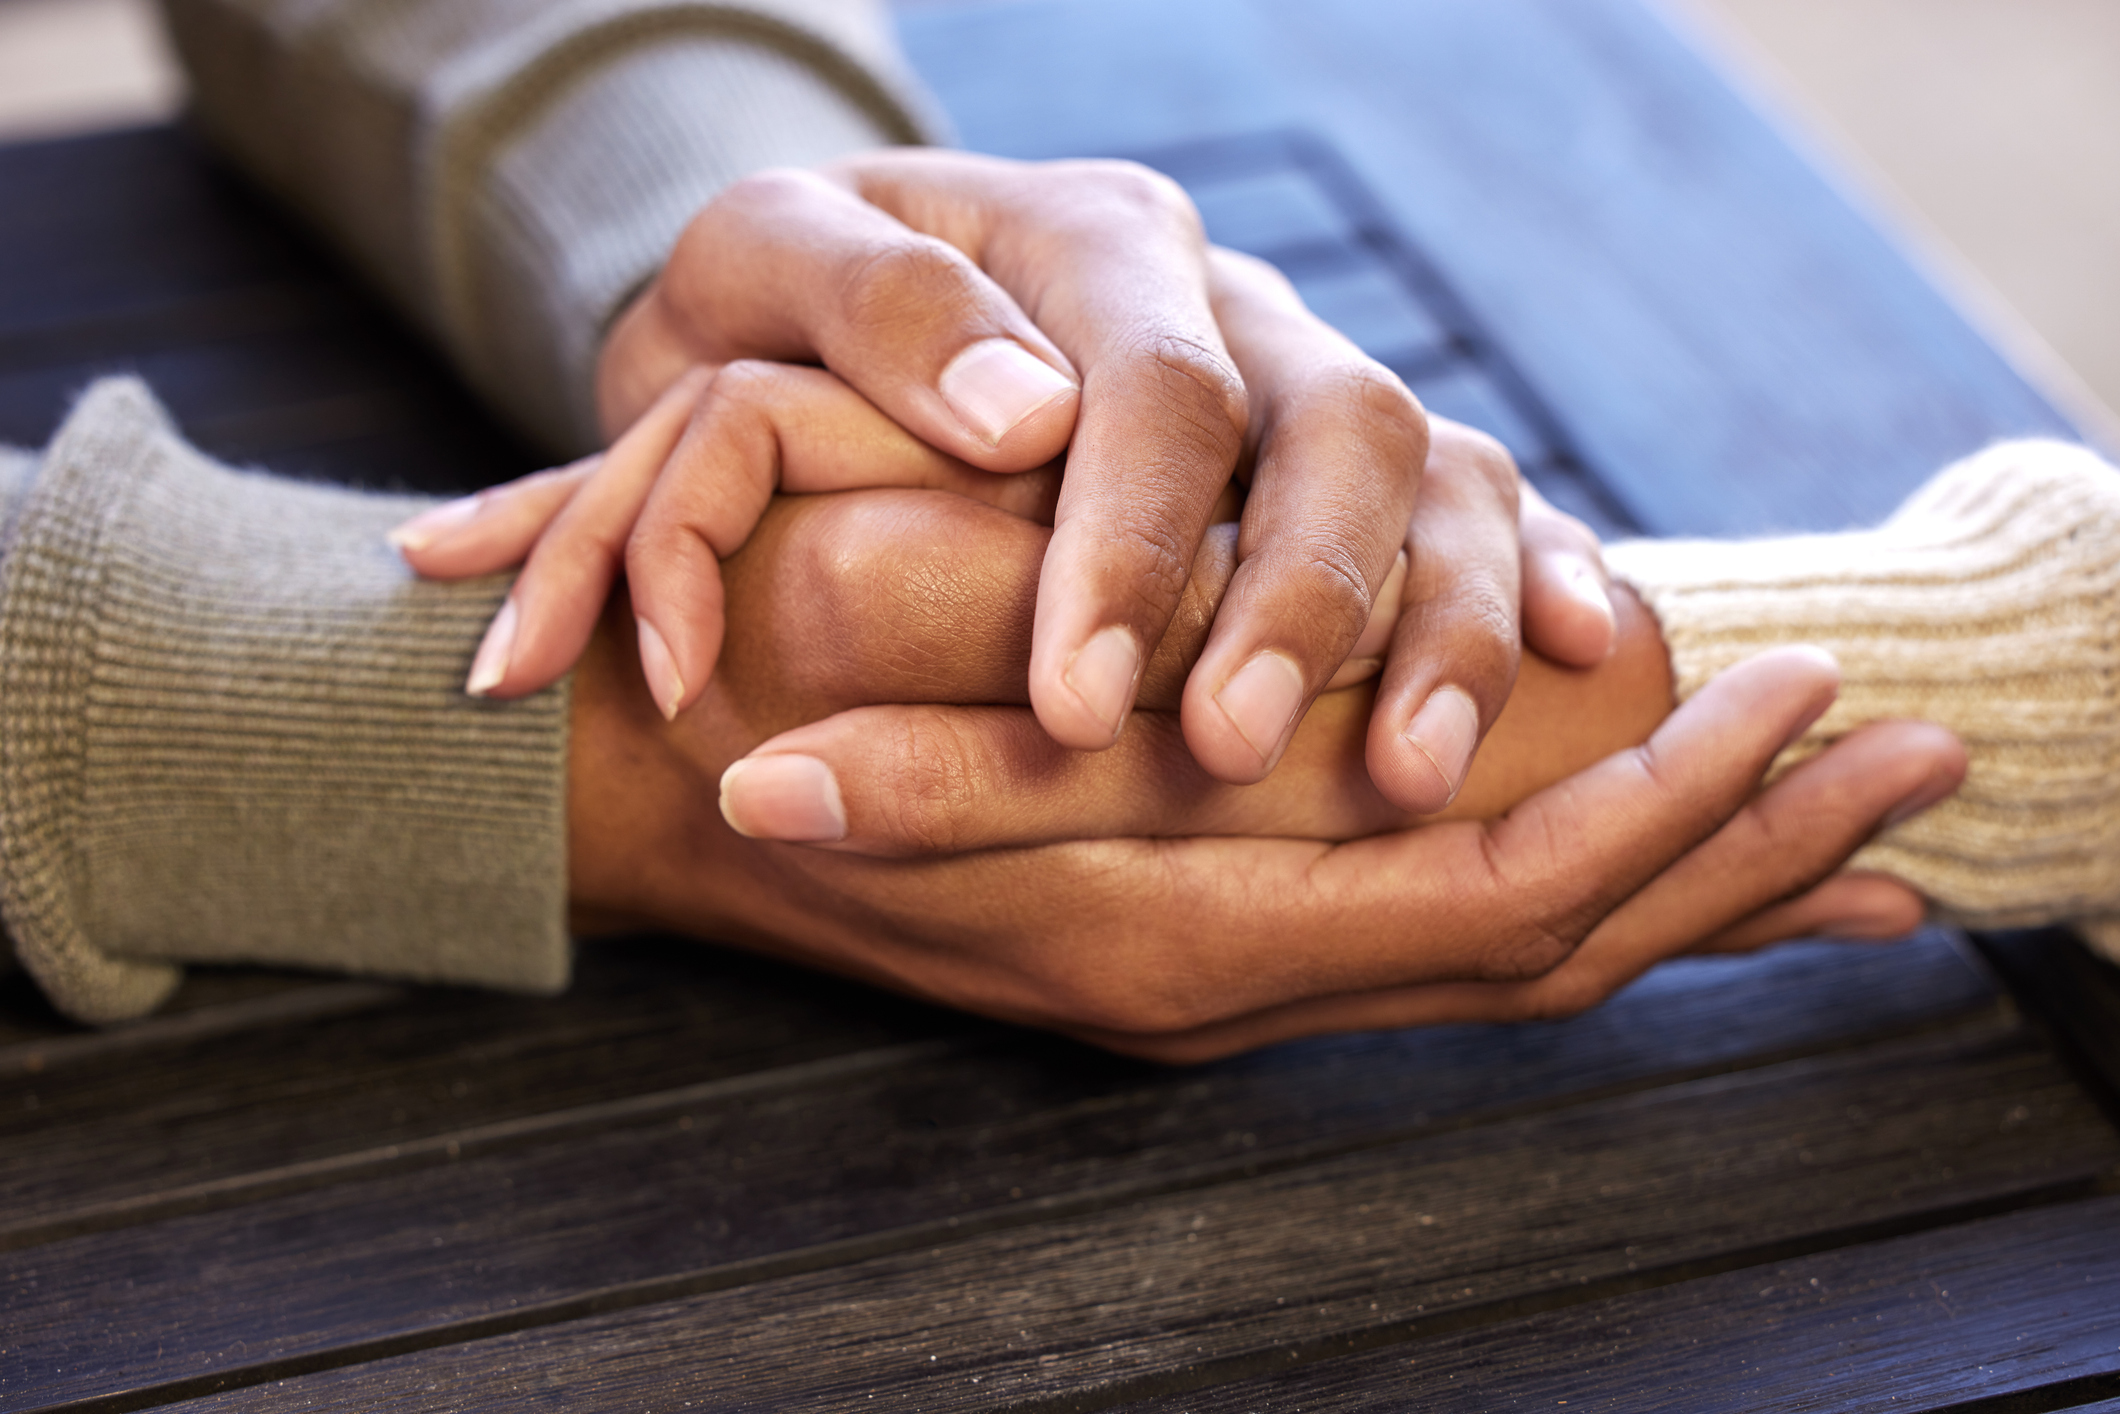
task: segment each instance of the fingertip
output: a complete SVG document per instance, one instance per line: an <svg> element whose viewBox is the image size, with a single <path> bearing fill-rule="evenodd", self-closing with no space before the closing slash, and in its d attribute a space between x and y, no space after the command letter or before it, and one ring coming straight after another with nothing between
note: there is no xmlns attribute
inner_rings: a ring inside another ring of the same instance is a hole
<svg viewBox="0 0 2120 1414"><path fill-rule="evenodd" d="M1464 690L1448 684L1433 691L1405 728L1379 752L1373 744L1369 753L1372 781L1394 804L1417 815L1434 814L1446 809L1462 788L1481 734L1478 706Z"/></svg>
<svg viewBox="0 0 2120 1414"><path fill-rule="evenodd" d="M1480 714L1476 703L1464 690L1448 685L1435 690L1417 711L1402 735L1408 744L1427 761L1444 793L1436 809L1446 808L1462 786L1480 735Z"/></svg>
<svg viewBox="0 0 2120 1414"><path fill-rule="evenodd" d="M1011 470L1029 469L1049 459L1064 444L1079 404L1080 384L1071 374L1054 367L1012 338L995 337L978 340L955 355L938 376L938 392L959 423L981 449L994 454L1006 449L1032 458Z"/></svg>
<svg viewBox="0 0 2120 1414"><path fill-rule="evenodd" d="M513 595L505 599L487 629L476 652L464 686L465 693L474 698L485 698L491 695L506 678L512 659L519 628L519 615Z"/></svg>
<svg viewBox="0 0 2120 1414"><path fill-rule="evenodd" d="M423 554L450 537L477 517L484 504L483 496L474 494L433 506L394 527L385 534L386 541L417 570Z"/></svg>
<svg viewBox="0 0 2120 1414"><path fill-rule="evenodd" d="M674 721L686 701L686 685L666 640L646 617L638 617L636 621L639 656L644 677L652 697L665 721Z"/></svg>
<svg viewBox="0 0 2120 1414"><path fill-rule="evenodd" d="M815 756L787 753L740 758L725 769L720 782L719 805L723 817L733 830L746 837L792 843L828 844L845 840L849 823L836 775L828 764Z"/></svg>
<svg viewBox="0 0 2120 1414"><path fill-rule="evenodd" d="M1955 793L1963 783L1970 761L1961 740L1947 729L1934 723L1911 721L1891 724L1894 745L1910 765L1918 764L1924 768L1916 783L1904 792L1884 817L1880 829L1889 829L1931 809Z"/></svg>
<svg viewBox="0 0 2120 1414"><path fill-rule="evenodd" d="M1265 775L1280 756L1306 696L1305 676L1296 663L1284 653L1266 651L1256 654L1225 682L1213 698L1225 719L1256 759L1256 774L1248 773L1253 780Z"/></svg>
<svg viewBox="0 0 2120 1414"><path fill-rule="evenodd" d="M1523 630L1528 643L1544 657L1571 667L1590 668L1606 662L1618 649L1617 616L1607 580L1598 568L1577 553L1561 553L1528 558Z"/></svg>
<svg viewBox="0 0 2120 1414"><path fill-rule="evenodd" d="M1920 894L1902 882L1882 874L1863 871L1847 871L1820 885L1806 901L1817 920L1809 923L1807 932L1849 941L1888 941L1900 939L1920 928L1926 920L1927 904Z"/></svg>
<svg viewBox="0 0 2120 1414"><path fill-rule="evenodd" d="M1116 743L1138 690L1142 656L1133 631L1115 624L1093 633L1066 661L1055 690L1039 691L1039 683L1033 682L1033 704L1039 720L1056 742L1073 750L1102 751Z"/></svg>

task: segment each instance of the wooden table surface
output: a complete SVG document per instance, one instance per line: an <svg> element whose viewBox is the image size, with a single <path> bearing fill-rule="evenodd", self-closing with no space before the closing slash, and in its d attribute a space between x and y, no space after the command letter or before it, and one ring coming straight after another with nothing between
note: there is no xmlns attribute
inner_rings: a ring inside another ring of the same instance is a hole
<svg viewBox="0 0 2120 1414"><path fill-rule="evenodd" d="M1894 947L1810 945L1670 965L1583 1018L1523 1028L1462 1027L1317 1040L1189 1071L1130 1063L676 939L586 946L573 992L544 1001L237 971L199 971L161 1017L107 1034L70 1029L17 977L0 984L0 1409L1109 1409L2120 1410L2120 1304L2120 995L2111 972L2058 934L1966 940L1935 931ZM1127 152L1186 180L1218 238L1265 253L1434 406L1502 433L1541 486L1610 532L1835 525L1880 514L1937 464L1994 436L2066 425L1775 130L1635 0L1322 0L1282 7L1187 0L914 5L902 18L909 48L974 146L1024 154ZM152 130L0 150L0 441L40 442L87 377L116 368L144 372L204 446L293 473L451 490L533 464L343 272L178 131Z"/></svg>

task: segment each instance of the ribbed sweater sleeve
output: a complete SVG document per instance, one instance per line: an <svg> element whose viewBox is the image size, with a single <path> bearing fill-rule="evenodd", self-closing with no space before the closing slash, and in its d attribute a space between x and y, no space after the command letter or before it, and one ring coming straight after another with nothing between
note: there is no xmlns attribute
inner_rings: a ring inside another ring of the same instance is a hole
<svg viewBox="0 0 2120 1414"><path fill-rule="evenodd" d="M659 268L687 218L731 180L769 166L810 164L866 147L928 140L940 126L895 48L884 13L867 0L164 0L173 36L193 80L196 121L239 162L307 215L441 342L483 395L557 456L597 446L591 379L602 334L626 300Z"/></svg>
<svg viewBox="0 0 2120 1414"><path fill-rule="evenodd" d="M115 1022L151 1011L179 981L181 962L258 962L537 991L557 990L567 979L565 805L566 693L563 687L514 704L475 702L460 691L472 648L506 588L498 579L449 586L416 580L382 538L385 531L424 503L231 472L186 446L140 383L113 379L90 390L52 443L18 508L0 575L0 906L18 958L60 1008L83 1022Z"/></svg>

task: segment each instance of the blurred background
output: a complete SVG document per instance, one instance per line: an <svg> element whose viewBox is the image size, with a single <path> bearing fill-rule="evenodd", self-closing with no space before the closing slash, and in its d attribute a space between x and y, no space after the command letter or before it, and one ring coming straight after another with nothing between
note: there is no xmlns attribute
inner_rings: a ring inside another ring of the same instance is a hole
<svg viewBox="0 0 2120 1414"><path fill-rule="evenodd" d="M2120 400L2120 4L2113 0L1661 0L1673 20L1719 58L1728 73L1911 248L1932 274L2054 399L2114 439ZM182 84L157 30L151 0L0 0L0 142L54 136L166 119L182 104Z"/></svg>

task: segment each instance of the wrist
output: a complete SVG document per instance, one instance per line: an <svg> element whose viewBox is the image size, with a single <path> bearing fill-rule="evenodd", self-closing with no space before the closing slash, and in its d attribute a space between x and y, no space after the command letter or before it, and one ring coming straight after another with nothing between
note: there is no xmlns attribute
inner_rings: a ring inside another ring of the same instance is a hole
<svg viewBox="0 0 2120 1414"><path fill-rule="evenodd" d="M622 602L615 595L573 675L567 775L567 835L569 927L578 937L640 929L654 924L641 888L641 862L655 835L654 811L644 808L653 793L639 790L643 765L654 761L661 747L655 728L661 724L621 635L625 628Z"/></svg>

